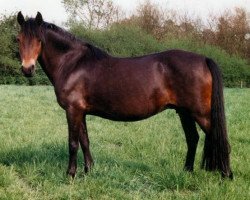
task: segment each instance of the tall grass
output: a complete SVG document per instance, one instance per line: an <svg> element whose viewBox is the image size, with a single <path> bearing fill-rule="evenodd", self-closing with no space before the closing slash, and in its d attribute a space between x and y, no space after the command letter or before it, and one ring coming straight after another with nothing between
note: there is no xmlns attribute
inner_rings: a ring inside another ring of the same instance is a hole
<svg viewBox="0 0 250 200"><path fill-rule="evenodd" d="M250 144L249 135L250 125L249 121L250 107L250 89L225 89L227 122L232 150L231 157L235 180L231 181L227 180L221 181L220 174L205 172L199 168L204 135L200 130L200 140L195 165L195 173L188 173L183 170L186 148L185 138L178 118L174 110L168 110L149 119L134 123L114 122L91 116L87 120L92 152L95 162L94 169L87 175L83 175L82 154L79 150L79 168L75 180L68 178L65 173L68 161L67 136L67 127L64 111L57 105L52 86L8 86L0 86L0 199L17 199L116 199L248 199L250 195L250 187L249 182L250 178L249 157Z"/></svg>

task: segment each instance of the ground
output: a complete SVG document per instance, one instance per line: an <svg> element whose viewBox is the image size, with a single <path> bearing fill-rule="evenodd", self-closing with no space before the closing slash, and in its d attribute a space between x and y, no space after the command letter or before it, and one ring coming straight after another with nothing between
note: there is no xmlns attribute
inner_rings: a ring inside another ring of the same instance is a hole
<svg viewBox="0 0 250 200"><path fill-rule="evenodd" d="M87 117L87 123L91 145L91 149L95 162L94 169L87 175L83 175L82 154L79 150L78 172L75 181L66 176L66 171L68 159L67 134L67 126L64 112L56 102L52 86L0 86L0 199L17 199L117 199L228 199L249 199L250 193L250 170L249 165L250 139L249 135L250 127L250 89L225 89L225 96L227 123L231 147L231 157L232 167L235 177L233 181L226 180L222 181L219 173L210 173L200 169L200 163L204 139L203 131L199 130L200 138L195 165L195 173L190 173L183 171L184 162L186 151L186 144L184 134L178 117L173 110L168 110L149 119L134 123L114 122L91 116Z"/></svg>

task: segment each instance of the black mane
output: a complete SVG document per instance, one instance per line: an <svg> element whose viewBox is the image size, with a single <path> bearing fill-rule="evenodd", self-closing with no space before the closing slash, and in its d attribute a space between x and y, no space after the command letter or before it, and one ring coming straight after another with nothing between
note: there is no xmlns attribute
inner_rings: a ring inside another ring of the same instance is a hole
<svg viewBox="0 0 250 200"><path fill-rule="evenodd" d="M108 57L108 54L104 51L87 42L80 39L74 36L74 35L67 31L55 25L55 24L44 22L42 25L42 27L46 30L51 30L57 33L62 37L67 40L70 40L71 42L82 43L83 45L88 47L92 56L97 59L99 60L104 58Z"/></svg>

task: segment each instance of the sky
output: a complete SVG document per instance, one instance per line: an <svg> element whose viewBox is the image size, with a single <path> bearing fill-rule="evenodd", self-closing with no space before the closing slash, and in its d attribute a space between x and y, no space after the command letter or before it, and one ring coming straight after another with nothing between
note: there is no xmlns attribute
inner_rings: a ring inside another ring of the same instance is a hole
<svg viewBox="0 0 250 200"><path fill-rule="evenodd" d="M164 8L173 9L182 13L188 13L194 16L198 16L205 20L210 14L221 14L226 9L237 7L241 7L245 8L250 12L250 0L150 0ZM8 14L20 11L26 16L33 17L36 15L37 11L41 12L45 21L56 23L60 25L67 20L67 14L60 0L0 0L0 14ZM144 0L134 1L136 0L113 0L114 3L122 8L125 12L128 15L135 11L137 5Z"/></svg>

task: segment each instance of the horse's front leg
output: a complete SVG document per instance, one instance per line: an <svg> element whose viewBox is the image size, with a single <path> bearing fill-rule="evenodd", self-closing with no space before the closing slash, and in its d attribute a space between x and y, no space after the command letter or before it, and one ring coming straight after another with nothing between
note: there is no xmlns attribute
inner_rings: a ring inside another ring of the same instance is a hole
<svg viewBox="0 0 250 200"><path fill-rule="evenodd" d="M72 107L69 107L66 111L66 113L68 125L69 139L68 137L69 153L69 162L68 167L67 174L73 177L75 177L77 166L77 153L79 145L79 137L82 126L83 115L82 111Z"/></svg>
<svg viewBox="0 0 250 200"><path fill-rule="evenodd" d="M83 118L82 127L80 131L80 134L79 138L80 142L84 157L85 164L85 168L84 168L86 173L90 170L93 164L93 160L90 152L89 145L89 140L87 131L86 120L85 115Z"/></svg>

